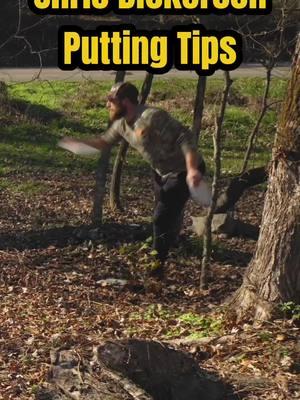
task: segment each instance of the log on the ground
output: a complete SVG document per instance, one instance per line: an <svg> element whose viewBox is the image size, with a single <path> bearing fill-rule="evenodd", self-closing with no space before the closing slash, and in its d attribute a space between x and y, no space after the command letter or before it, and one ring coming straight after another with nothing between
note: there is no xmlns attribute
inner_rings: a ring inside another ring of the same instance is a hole
<svg viewBox="0 0 300 400"><path fill-rule="evenodd" d="M153 398L145 393L142 389L137 387L134 383L111 372L105 368L100 368L90 360L83 360L77 352L72 350L51 351L51 369L50 367L48 382L43 384L36 394L36 400L65 400L69 399L82 400L153 400Z"/></svg>
<svg viewBox="0 0 300 400"><path fill-rule="evenodd" d="M223 384L207 373L199 368L197 364L185 353L172 349L160 342L137 340L132 339L119 342L108 342L103 346L99 346L97 351L98 357L106 366L126 376L153 396L154 400L213 400L222 399L224 395L224 388Z"/></svg>
<svg viewBox="0 0 300 400"><path fill-rule="evenodd" d="M36 400L61 400L70 399L85 400L89 399L116 400L220 400L225 397L226 387L217 376L200 369L194 360L185 353L171 348L159 342L130 339L121 341L109 341L94 348L94 360L83 360L74 350L54 352L52 356L52 364L49 376L49 382L40 389L37 395Z"/></svg>
<svg viewBox="0 0 300 400"><path fill-rule="evenodd" d="M245 190L249 188L265 182L268 178L268 169L267 165L262 167L256 168L250 170L239 176L232 178L227 186L220 195L217 201L215 212L216 214L221 213L225 213L229 210L233 209L235 205L245 191Z"/></svg>
<svg viewBox="0 0 300 400"><path fill-rule="evenodd" d="M221 234L219 233L225 234L231 236L238 236L250 238L256 240L258 237L259 231L258 227L233 218L227 213L220 214L214 214L212 222L212 233ZM192 221L193 223L192 227L194 231L198 236L202 237L205 232L206 220L207 216L202 216L200 217L192 217Z"/></svg>

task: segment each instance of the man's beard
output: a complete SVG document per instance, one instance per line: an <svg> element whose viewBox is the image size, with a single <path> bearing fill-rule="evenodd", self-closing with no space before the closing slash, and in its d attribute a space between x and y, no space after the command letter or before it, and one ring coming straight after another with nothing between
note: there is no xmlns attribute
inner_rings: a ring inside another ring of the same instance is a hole
<svg viewBox="0 0 300 400"><path fill-rule="evenodd" d="M110 121L112 122L125 116L126 114L126 107L120 105L118 108L109 112Z"/></svg>

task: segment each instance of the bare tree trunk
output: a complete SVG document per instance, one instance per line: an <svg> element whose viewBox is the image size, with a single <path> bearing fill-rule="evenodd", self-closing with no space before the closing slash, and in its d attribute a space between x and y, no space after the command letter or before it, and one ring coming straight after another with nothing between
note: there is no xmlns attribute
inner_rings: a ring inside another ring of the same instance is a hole
<svg viewBox="0 0 300 400"><path fill-rule="evenodd" d="M115 160L112 176L110 190L110 207L114 210L122 210L122 207L120 197L121 179L123 168L124 163L126 159L126 155L128 150L128 143L123 139L121 142L118 153ZM153 74L147 73L140 93L139 100L140 104L144 104L146 101L151 89L153 78Z"/></svg>
<svg viewBox="0 0 300 400"><path fill-rule="evenodd" d="M109 168L109 164L111 153L111 147L106 149L102 150L101 155L98 162L95 176L96 180L94 199L92 214L92 223L95 225L101 225L102 221L103 213L103 205L105 193L105 189L107 177L107 173Z"/></svg>
<svg viewBox="0 0 300 400"><path fill-rule="evenodd" d="M262 102L260 114L254 127L248 139L248 143L241 171L241 174L244 174L247 168L250 157L253 150L253 148L254 142L258 134L261 123L263 119L268 108L267 100L268 100L270 86L271 80L271 73L274 66L275 65L272 65L267 67L266 72L266 85L264 94Z"/></svg>
<svg viewBox="0 0 300 400"><path fill-rule="evenodd" d="M154 76L150 73L147 73L144 80L140 93L139 100L140 104L145 104L150 93Z"/></svg>
<svg viewBox="0 0 300 400"><path fill-rule="evenodd" d="M300 303L300 253L299 249L300 237L300 107L300 37L299 35L293 65L292 76L275 141L269 177L269 183L265 201L260 234L255 254L245 274L243 284L234 295L230 302L230 309L234 309L238 319L251 316L254 320L262 320L271 318L276 312L276 308L279 303L290 301Z"/></svg>
<svg viewBox="0 0 300 400"><path fill-rule="evenodd" d="M205 233L203 241L203 249L201 271L200 285L200 289L205 289L207 285L207 267L209 263L211 255L212 232L211 231L212 220L216 205L218 196L218 189L219 181L221 173L221 139L223 122L230 88L232 81L230 78L230 75L228 71L225 72L225 85L222 98L221 107L219 115L216 119L216 129L214 133L213 139L214 143L214 159L215 167L212 188L212 203L209 209L206 221Z"/></svg>
<svg viewBox="0 0 300 400"><path fill-rule="evenodd" d="M206 76L199 76L197 86L196 96L194 108L193 126L192 129L193 134L197 137L197 141L198 141L200 134L202 122L205 95L207 78Z"/></svg>
<svg viewBox="0 0 300 400"><path fill-rule="evenodd" d="M126 155L128 150L129 144L125 139L121 139L121 141L117 155L115 159L111 180L110 191L110 206L112 210L117 210L122 211L122 207L120 198L121 180L122 172L124 163L126 159Z"/></svg>
<svg viewBox="0 0 300 400"><path fill-rule="evenodd" d="M92 223L99 226L102 222L103 210L103 204L105 193L105 188L107 179L107 175L111 153L111 148L107 148L102 151L101 154L96 171L96 180L93 209L91 217L92 219ZM116 74L115 83L124 81L126 73L125 71L118 71Z"/></svg>

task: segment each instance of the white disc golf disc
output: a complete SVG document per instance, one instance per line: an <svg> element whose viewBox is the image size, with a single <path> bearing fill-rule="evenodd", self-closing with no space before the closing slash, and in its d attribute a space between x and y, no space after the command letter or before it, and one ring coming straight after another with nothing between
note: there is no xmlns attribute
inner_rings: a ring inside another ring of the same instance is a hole
<svg viewBox="0 0 300 400"><path fill-rule="evenodd" d="M201 180L198 186L191 186L189 185L190 194L192 199L199 205L203 207L209 207L211 204L212 198L211 194L211 190L208 184L203 180Z"/></svg>
<svg viewBox="0 0 300 400"><path fill-rule="evenodd" d="M69 151L70 151L75 154L83 156L92 156L98 154L99 154L100 150L88 145L81 142L73 141L65 141L63 140L58 143L58 146Z"/></svg>

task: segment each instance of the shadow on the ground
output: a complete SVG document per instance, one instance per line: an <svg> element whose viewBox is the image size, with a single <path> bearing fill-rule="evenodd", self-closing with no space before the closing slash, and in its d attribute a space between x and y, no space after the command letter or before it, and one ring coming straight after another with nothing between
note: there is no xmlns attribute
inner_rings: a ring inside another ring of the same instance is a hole
<svg viewBox="0 0 300 400"><path fill-rule="evenodd" d="M92 225L70 226L66 226L42 230L23 231L12 234L4 234L0 235L0 250L16 250L43 249L53 246L61 248L71 245L79 244L87 240L90 240L110 246L114 246L116 242L121 243L125 243L144 240L151 234L151 226L146 224L143 225L110 223L105 223L98 227Z"/></svg>
<svg viewBox="0 0 300 400"><path fill-rule="evenodd" d="M51 109L43 105L37 104L32 103L24 100L18 100L14 99L9 101L8 107L12 113L21 114L27 117L31 121L40 123L44 124L48 124L54 122L61 121L65 127L75 130L81 133L89 133L94 131L99 133L99 129L93 129L92 127L88 127L77 121L67 118L63 112Z"/></svg>
<svg viewBox="0 0 300 400"><path fill-rule="evenodd" d="M50 109L44 105L36 104L24 100L14 99L9 101L9 107L16 112L27 116L28 118L37 122L48 123L63 117L62 113L58 111Z"/></svg>
<svg viewBox="0 0 300 400"><path fill-rule="evenodd" d="M89 135L99 134L99 127L91 127L61 112L54 110L42 105L34 104L24 100L17 100L13 99L4 104L6 117L2 124L0 119L3 128L1 132L1 141L4 145L1 149L1 155L5 161L5 165L13 166L22 165L44 168L61 168L62 166L56 155L53 151L57 149L57 143L65 129L68 132L76 132L76 134ZM8 153L5 145L10 145L11 149Z"/></svg>
<svg viewBox="0 0 300 400"><path fill-rule="evenodd" d="M246 267L250 261L253 255L252 253L236 249L232 249L224 246L225 245L220 246L216 243L214 243L212 251L212 261L217 263L224 264L230 264L231 266ZM186 257L197 257L201 260L202 254L202 241L200 240L191 239L190 237L184 235L180 237L180 242L176 246L176 250L177 254Z"/></svg>
<svg viewBox="0 0 300 400"><path fill-rule="evenodd" d="M227 263L233 266L242 267L246 267L249 263L252 258L253 254L252 253L238 250L234 250L229 248L224 249L223 247L222 250L218 250L214 253L213 258L213 260L219 263L223 264L227 264Z"/></svg>

